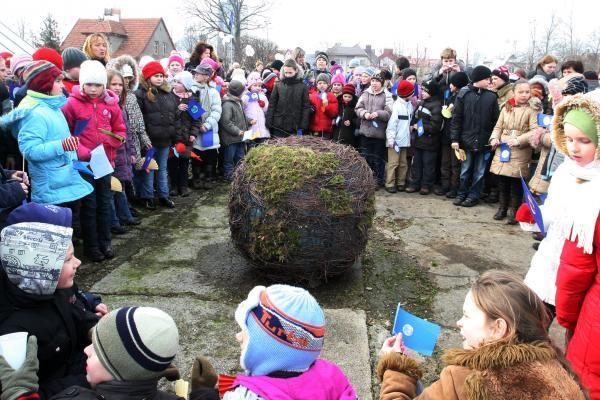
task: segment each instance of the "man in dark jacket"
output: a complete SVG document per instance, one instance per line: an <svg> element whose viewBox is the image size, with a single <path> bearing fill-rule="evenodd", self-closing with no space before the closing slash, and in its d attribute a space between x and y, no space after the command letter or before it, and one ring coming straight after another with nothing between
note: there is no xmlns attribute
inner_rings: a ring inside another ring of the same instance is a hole
<svg viewBox="0 0 600 400"><path fill-rule="evenodd" d="M463 161L461 169L459 191L453 204L471 208L479 202L487 160L490 154L488 146L489 138L499 116L499 109L496 94L488 89L491 81L491 70L484 66L476 66L471 73L471 83L460 91L456 99L454 112L451 124L451 135L452 147L455 151L464 150L466 157Z"/></svg>
<svg viewBox="0 0 600 400"><path fill-rule="evenodd" d="M0 165L0 229L4 228L4 222L8 214L14 208L20 205L26 198L29 191L29 182L27 174L21 171L5 170Z"/></svg>
<svg viewBox="0 0 600 400"><path fill-rule="evenodd" d="M276 83L270 98L270 102L266 117L267 126L270 130L272 135L276 137L286 137L296 134L301 134L309 128L310 108L308 89L303 83L302 78L299 74L298 66L294 60L289 59L284 63L283 70L283 79Z"/></svg>

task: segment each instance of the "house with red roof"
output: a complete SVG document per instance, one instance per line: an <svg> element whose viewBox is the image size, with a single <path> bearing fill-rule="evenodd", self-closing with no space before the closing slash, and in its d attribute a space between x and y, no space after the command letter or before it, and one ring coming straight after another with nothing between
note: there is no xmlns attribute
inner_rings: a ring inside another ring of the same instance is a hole
<svg viewBox="0 0 600 400"><path fill-rule="evenodd" d="M73 27L61 45L61 50L68 47L82 48L85 38L91 33L103 33L108 37L110 44L110 52L111 58L126 54L130 55L139 61L142 56L148 55L156 59L168 57L175 46L162 18L120 18L120 9L106 9L103 18L95 19L78 19Z"/></svg>

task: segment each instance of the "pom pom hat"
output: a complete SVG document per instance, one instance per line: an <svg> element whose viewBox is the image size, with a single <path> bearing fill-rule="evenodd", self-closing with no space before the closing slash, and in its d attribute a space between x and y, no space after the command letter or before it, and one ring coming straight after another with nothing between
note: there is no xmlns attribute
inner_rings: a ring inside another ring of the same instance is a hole
<svg viewBox="0 0 600 400"><path fill-rule="evenodd" d="M247 343L241 354L240 361L241 365L249 375L267 375L276 371L304 372L315 362L323 347L325 331L325 317L322 309L312 295L304 289L285 285L272 285L267 288L263 286L257 286L250 291L248 298L239 305L235 313L235 320L248 337Z"/></svg>

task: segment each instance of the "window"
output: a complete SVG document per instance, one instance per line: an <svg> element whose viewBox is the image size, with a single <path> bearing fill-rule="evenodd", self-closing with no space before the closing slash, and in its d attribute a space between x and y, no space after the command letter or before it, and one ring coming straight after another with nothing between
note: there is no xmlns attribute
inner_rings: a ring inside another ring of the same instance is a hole
<svg viewBox="0 0 600 400"><path fill-rule="evenodd" d="M162 50L163 56L166 56L167 52L167 47L165 42L163 42L163 48Z"/></svg>
<svg viewBox="0 0 600 400"><path fill-rule="evenodd" d="M160 42L156 41L154 43L154 53L155 55L159 55L159 43Z"/></svg>

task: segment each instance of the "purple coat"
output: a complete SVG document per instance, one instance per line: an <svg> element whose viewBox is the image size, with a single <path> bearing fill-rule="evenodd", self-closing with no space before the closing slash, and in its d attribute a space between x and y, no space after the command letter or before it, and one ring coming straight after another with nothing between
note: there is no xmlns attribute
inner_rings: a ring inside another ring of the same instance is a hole
<svg viewBox="0 0 600 400"><path fill-rule="evenodd" d="M123 119L127 129L127 139L124 145L118 148L115 160L115 166L113 175L122 182L132 181L133 177L133 172L131 160L131 155L136 156L136 151L132 140L128 139L134 137L130 133L129 119L125 110L126 109L122 109Z"/></svg>

